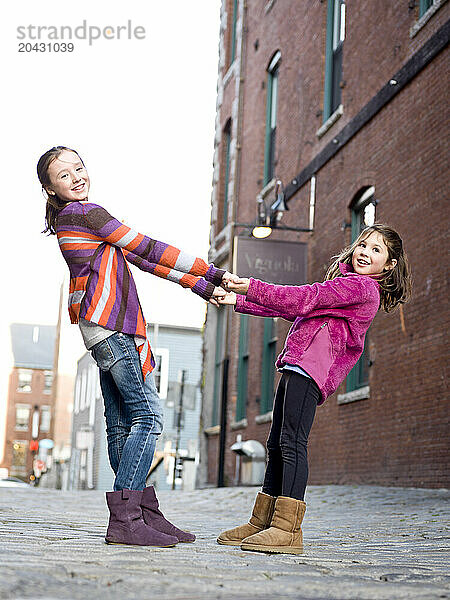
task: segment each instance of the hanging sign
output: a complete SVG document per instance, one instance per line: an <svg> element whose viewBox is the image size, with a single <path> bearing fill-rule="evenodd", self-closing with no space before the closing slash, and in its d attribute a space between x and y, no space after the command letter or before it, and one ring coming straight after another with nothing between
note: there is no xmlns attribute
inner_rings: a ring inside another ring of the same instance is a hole
<svg viewBox="0 0 450 600"><path fill-rule="evenodd" d="M258 240L253 238L235 237L234 260L233 270L236 274L243 277L251 277L272 283L287 285L301 285L306 283L307 263L307 244L299 242L290 242L270 240Z"/></svg>

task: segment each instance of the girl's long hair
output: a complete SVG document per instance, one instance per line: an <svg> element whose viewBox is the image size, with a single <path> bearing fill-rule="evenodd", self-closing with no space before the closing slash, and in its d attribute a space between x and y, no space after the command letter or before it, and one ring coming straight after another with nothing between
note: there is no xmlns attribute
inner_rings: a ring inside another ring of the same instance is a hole
<svg viewBox="0 0 450 600"><path fill-rule="evenodd" d="M373 232L377 232L382 235L388 250L389 260L396 259L397 263L393 269L386 270L377 279L380 286L380 307L386 312L391 312L400 304L406 303L410 300L412 291L412 280L411 273L407 257L403 248L403 244L402 240L397 232L389 226L381 224L375 224L364 229L353 243L347 247L338 255L331 257L334 259L325 276L325 280L333 279L341 275L339 267L339 263L346 263L351 265L353 253L356 247Z"/></svg>
<svg viewBox="0 0 450 600"><path fill-rule="evenodd" d="M70 148L63 146L56 146L44 153L40 158L37 164L37 174L43 191L46 195L45 229L41 233L48 233L48 235L52 235L56 234L56 222L58 214L67 203L59 198L57 195L52 196L47 193L46 186L50 186L51 184L48 174L48 169L51 163L64 151L69 151L73 152L79 156L78 152ZM80 161L84 164L80 156Z"/></svg>

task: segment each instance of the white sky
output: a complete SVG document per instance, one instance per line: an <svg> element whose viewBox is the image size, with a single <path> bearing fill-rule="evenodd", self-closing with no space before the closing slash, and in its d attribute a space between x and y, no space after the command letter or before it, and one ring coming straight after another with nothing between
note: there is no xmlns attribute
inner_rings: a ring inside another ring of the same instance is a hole
<svg viewBox="0 0 450 600"><path fill-rule="evenodd" d="M65 278L60 370L68 374L76 372L76 361L85 352L78 327L70 324L67 309L68 269L59 251L55 236L43 236L45 203L36 174L36 164L40 155L54 145L65 145L77 149L86 164L91 180L90 200L103 206L116 217L142 233L173 244L193 254L207 258L209 228L218 54L220 0L112 1L77 1L74 5L52 0L9 2L0 25L0 47L3 60L2 77L0 161L3 187L2 242L2 291L0 295L0 437L11 362L9 323L14 322L56 324L60 283ZM90 47L86 40L73 40L76 49L71 53L18 53L17 27L32 25L79 27L85 19L88 25L104 27L122 25L143 26L147 32L144 40L97 40ZM132 267L146 321L201 326L204 321L206 304L192 293Z"/></svg>

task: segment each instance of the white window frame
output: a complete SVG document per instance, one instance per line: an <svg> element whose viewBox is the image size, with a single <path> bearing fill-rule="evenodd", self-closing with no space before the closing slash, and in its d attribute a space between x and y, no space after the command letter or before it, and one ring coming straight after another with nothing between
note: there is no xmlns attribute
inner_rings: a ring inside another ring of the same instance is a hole
<svg viewBox="0 0 450 600"><path fill-rule="evenodd" d="M42 405L40 408L41 413L40 416L40 432L48 432L50 431L51 421L51 406L49 405ZM46 428L45 425L43 418L44 413L48 413L48 424ZM48 410L43 410L46 409Z"/></svg>
<svg viewBox="0 0 450 600"><path fill-rule="evenodd" d="M15 422L14 431L27 431L29 428L29 421L31 410L31 405L29 404L28 404L19 403L15 404ZM27 409L28 411L28 423L27 423L26 427L18 427L17 424L17 409Z"/></svg>
<svg viewBox="0 0 450 600"><path fill-rule="evenodd" d="M49 396L52 392L53 382L53 371L49 370L45 370L44 373L44 388L43 393ZM46 387L46 382L47 378L51 378L51 382L49 388Z"/></svg>
<svg viewBox="0 0 450 600"><path fill-rule="evenodd" d="M18 377L17 392L22 393L31 393L32 391L32 385L33 373L32 369L27 369L21 368L19 369L18 370ZM30 389L21 389L20 384L20 379L21 375L31 375L29 386Z"/></svg>

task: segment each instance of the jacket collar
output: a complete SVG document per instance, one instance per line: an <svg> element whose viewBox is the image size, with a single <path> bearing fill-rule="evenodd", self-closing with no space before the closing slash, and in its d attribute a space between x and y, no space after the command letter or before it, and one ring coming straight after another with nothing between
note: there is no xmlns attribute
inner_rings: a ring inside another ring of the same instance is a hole
<svg viewBox="0 0 450 600"><path fill-rule="evenodd" d="M351 264L340 262L339 267L341 274L345 276L349 275L353 275L356 273L355 272ZM379 283L379 281L383 279L383 275L380 275L375 277L371 277L364 275L363 276L373 280Z"/></svg>
<svg viewBox="0 0 450 600"><path fill-rule="evenodd" d="M339 265L340 273L341 271L342 275L354 274L353 266L347 263L340 262Z"/></svg>

